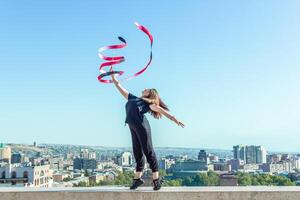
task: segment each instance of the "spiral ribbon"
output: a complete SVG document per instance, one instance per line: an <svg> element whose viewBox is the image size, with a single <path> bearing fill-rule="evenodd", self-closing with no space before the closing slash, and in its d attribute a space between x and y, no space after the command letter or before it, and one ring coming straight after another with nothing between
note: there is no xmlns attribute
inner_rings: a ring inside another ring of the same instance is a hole
<svg viewBox="0 0 300 200"><path fill-rule="evenodd" d="M125 72L123 71L113 71L112 68L113 65L119 64L125 61L125 57L123 56L116 56L112 57L104 56L102 52L109 49L119 49L123 48L127 46L126 40L122 37L118 37L118 39L123 43L116 45L105 46L98 49L98 56L102 59L106 61L108 61L101 64L99 69L100 73L99 77L98 75L98 80L103 83L110 83L114 82L111 80L103 79L103 78L112 74L117 74L120 76ZM150 55L148 63L139 71L121 80L128 80L133 78L143 73L148 67L151 64L152 60L152 52L153 38L151 34L147 28L135 22L135 24L139 30L143 31L148 37L150 41ZM112 67L110 68L111 70L107 72L103 68L108 66Z"/></svg>

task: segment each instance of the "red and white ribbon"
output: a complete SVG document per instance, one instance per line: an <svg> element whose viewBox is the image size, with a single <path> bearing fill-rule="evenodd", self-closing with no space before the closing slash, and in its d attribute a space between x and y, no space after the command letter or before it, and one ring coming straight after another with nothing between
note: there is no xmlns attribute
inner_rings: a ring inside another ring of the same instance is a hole
<svg viewBox="0 0 300 200"><path fill-rule="evenodd" d="M125 61L125 60L124 56L116 56L112 57L104 56L102 52L109 49L119 49L123 48L127 46L126 40L122 37L118 37L118 39L123 43L116 45L106 46L99 48L98 52L98 56L102 59L106 61L108 61L101 64L99 69L100 73L99 77L98 75L98 80L103 83L112 83L113 81L109 79L103 79L103 78L112 74L117 74L120 76L125 72L123 71L113 71L112 68L113 65L119 64ZM144 32L148 37L150 41L150 55L148 63L140 70L134 74L123 79L120 80L128 80L133 78L143 73L148 67L151 64L152 60L152 52L153 38L151 34L146 27L143 26L135 22L135 24L137 28ZM108 66L112 67L111 68L111 71L105 71L103 68Z"/></svg>

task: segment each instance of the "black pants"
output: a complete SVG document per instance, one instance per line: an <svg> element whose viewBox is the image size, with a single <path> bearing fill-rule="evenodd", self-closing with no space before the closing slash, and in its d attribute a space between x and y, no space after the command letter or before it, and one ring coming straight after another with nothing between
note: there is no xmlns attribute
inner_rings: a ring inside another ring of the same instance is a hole
<svg viewBox="0 0 300 200"><path fill-rule="evenodd" d="M158 162L152 145L151 130L150 125L146 117L144 115L143 123L128 123L130 130L132 138L132 143L133 151L136 162L136 171L141 172L139 171L143 171L145 165L145 161L144 156L145 155L150 168L151 168L152 172L157 172L159 167L158 166Z"/></svg>

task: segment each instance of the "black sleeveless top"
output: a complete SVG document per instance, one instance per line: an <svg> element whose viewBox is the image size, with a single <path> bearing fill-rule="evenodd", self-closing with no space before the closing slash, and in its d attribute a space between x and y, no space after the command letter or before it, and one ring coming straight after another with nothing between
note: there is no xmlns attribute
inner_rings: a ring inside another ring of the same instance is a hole
<svg viewBox="0 0 300 200"><path fill-rule="evenodd" d="M128 100L125 107L126 107L126 115L125 124L128 123L141 123L143 122L144 114L148 112L150 109L149 105L151 104L141 98L129 93L128 96Z"/></svg>

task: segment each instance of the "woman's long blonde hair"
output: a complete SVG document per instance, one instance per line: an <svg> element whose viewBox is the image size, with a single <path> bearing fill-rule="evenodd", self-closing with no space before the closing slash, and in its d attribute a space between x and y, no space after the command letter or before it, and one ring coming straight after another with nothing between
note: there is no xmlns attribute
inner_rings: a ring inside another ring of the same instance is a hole
<svg viewBox="0 0 300 200"><path fill-rule="evenodd" d="M169 111L169 108L168 107L163 101L160 97L156 89L152 88L153 89L149 89L149 95L144 98L147 102L151 104L155 104L159 106L168 111ZM158 119L162 117L162 114L158 112L156 112L152 110L150 110L151 115L155 118Z"/></svg>

